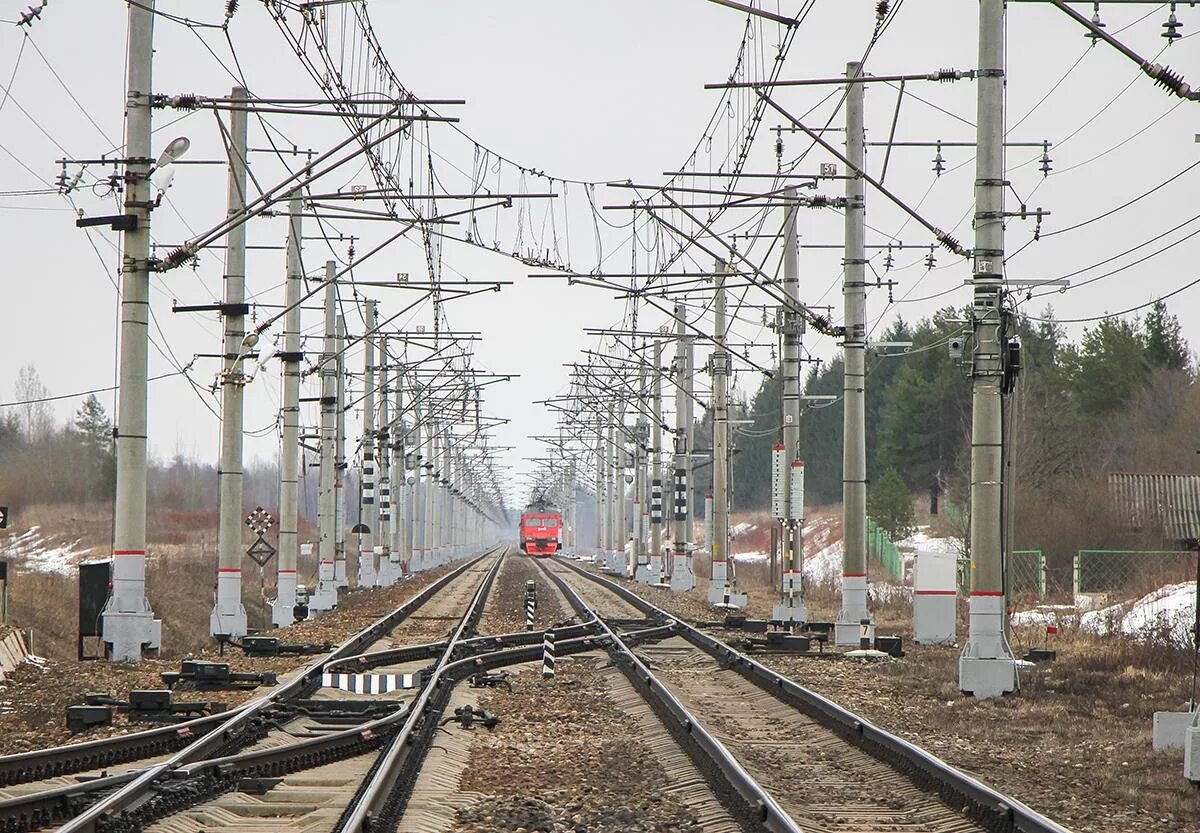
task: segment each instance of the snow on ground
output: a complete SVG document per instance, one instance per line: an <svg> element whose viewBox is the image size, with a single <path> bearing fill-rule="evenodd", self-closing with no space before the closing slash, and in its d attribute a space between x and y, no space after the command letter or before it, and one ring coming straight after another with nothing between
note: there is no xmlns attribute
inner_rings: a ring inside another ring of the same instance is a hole
<svg viewBox="0 0 1200 833"><path fill-rule="evenodd" d="M34 526L25 532L15 536L11 535L4 546L5 559L16 563L28 571L49 574L71 575L79 560L90 553L90 548L79 548L80 539L67 543L52 540L42 535L40 526Z"/></svg>
<svg viewBox="0 0 1200 833"><path fill-rule="evenodd" d="M902 551L921 552L940 552L962 554L961 542L955 538L946 538L934 537L929 534L930 526L921 526L910 536L896 543L897 548Z"/></svg>
<svg viewBox="0 0 1200 833"><path fill-rule="evenodd" d="M766 562L769 558L769 554L765 552L749 552L745 553L737 553L731 556L735 562Z"/></svg>
<svg viewBox="0 0 1200 833"><path fill-rule="evenodd" d="M1119 634L1149 641L1162 641L1184 646L1191 645L1191 631L1195 621L1196 582L1186 582L1162 587L1134 601L1116 603L1091 611L1075 605L1046 605L1014 614L1011 621L1017 625L1074 627L1100 635Z"/></svg>
<svg viewBox="0 0 1200 833"><path fill-rule="evenodd" d="M729 528L730 537L735 538L746 533L757 529L757 525L747 522L740 522Z"/></svg>

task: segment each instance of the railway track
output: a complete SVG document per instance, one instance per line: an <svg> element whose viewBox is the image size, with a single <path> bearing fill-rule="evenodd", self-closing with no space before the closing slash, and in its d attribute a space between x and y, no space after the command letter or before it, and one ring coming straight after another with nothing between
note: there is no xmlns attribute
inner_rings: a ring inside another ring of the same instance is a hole
<svg viewBox="0 0 1200 833"><path fill-rule="evenodd" d="M469 579L491 555L498 566L503 551L494 549L448 573L323 657L313 661L288 683L229 712L147 731L0 758L0 831L34 830L61 823L63 830L117 830L128 820L133 829L172 805L183 806L203 796L230 789L242 780L349 757L379 745L391 726L380 714L384 709L354 714L339 713L319 692L324 671L389 637L418 611ZM147 810L146 791L157 790L156 800Z"/></svg>
<svg viewBox="0 0 1200 833"><path fill-rule="evenodd" d="M886 830L898 833L973 833L977 831L1014 831L1018 833L1068 833L1065 829L1015 800L996 792L935 757L770 670L718 640L682 622L675 622L672 637L633 650L607 622L611 617L627 617L630 607L646 617L666 618L668 614L618 584L560 561L543 567L549 576L573 595L578 610L583 611L592 603L619 656L646 695L654 699L659 710L695 739L707 759L737 784L742 803L770 830L851 833Z"/></svg>
<svg viewBox="0 0 1200 833"><path fill-rule="evenodd" d="M493 553L468 562L310 667L273 698L261 698L169 742L186 744L180 751L162 751L163 730L93 743L69 763L78 774L113 742L126 741L152 752L115 775L95 765L81 783L60 772L36 781L32 775L65 766L62 748L0 759L0 772L15 780L21 758L26 776L0 804L0 831L24 831L59 823L65 833L184 833L450 831L498 797L460 789L481 736L467 731L440 731L441 726L479 695L462 684L474 674L541 660L543 632L478 635L485 610L494 623L508 623L489 594L502 570L508 584L522 585L530 574L544 574L539 593L553 595L556 614L572 608L575 617L554 627L558 653L591 683L591 707L612 710L612 737L587 737L583 743L623 747L637 757L638 772L658 772L655 790L689 819L682 830L706 833L765 830L774 833L974 833L985 830L1024 833L1068 833L1063 828L780 676L619 586L567 563L512 559ZM320 687L320 673L413 674L418 687L375 697ZM516 696L532 701L552 697L562 710L579 703L578 680L567 686L518 685ZM636 795L616 794L614 801L635 818ZM555 744L530 746L551 757ZM517 591L506 586L510 607Z"/></svg>

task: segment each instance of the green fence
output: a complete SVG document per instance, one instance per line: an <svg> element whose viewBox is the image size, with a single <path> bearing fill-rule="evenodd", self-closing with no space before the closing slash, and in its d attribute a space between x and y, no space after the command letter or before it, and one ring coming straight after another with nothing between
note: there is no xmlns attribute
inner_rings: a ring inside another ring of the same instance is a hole
<svg viewBox="0 0 1200 833"><path fill-rule="evenodd" d="M1011 552L1008 565L1008 592L1010 596L1033 596L1040 600L1046 597L1046 579L1045 558L1042 550L1018 550Z"/></svg>
<svg viewBox="0 0 1200 833"><path fill-rule="evenodd" d="M904 577L904 567L901 555L894 543L888 538L885 532L876 525L874 521L868 518L867 523L867 534L868 554L876 559L887 571L892 578L902 581Z"/></svg>
<svg viewBox="0 0 1200 833"><path fill-rule="evenodd" d="M1074 558L1074 589L1077 594L1109 594L1114 600L1135 598L1162 586L1195 579L1195 554L1187 551L1136 551L1080 550Z"/></svg>

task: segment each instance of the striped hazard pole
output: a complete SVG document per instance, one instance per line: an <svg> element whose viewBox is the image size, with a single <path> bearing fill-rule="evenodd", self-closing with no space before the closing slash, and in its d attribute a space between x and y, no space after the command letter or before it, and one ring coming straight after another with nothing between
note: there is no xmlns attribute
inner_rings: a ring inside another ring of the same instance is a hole
<svg viewBox="0 0 1200 833"><path fill-rule="evenodd" d="M525 600L525 608L526 630L531 632L534 627L534 623L537 604L536 593L536 583L532 580L527 580L525 587L526 591Z"/></svg>
<svg viewBox="0 0 1200 833"><path fill-rule="evenodd" d="M555 636L553 630L548 630L544 633L543 650L543 664L542 673L543 679L553 679L555 675Z"/></svg>

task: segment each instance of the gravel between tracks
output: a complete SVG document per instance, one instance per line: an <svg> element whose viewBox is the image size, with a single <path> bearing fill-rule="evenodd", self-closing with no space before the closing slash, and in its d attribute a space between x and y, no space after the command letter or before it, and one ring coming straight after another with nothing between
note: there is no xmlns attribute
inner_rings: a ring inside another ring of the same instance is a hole
<svg viewBox="0 0 1200 833"><path fill-rule="evenodd" d="M546 630L572 617L572 612L557 587L548 580L530 557L512 552L507 556L485 605L485 610L478 629L480 634L492 635L524 631L526 626L525 607L525 582L531 580L536 583L537 603L534 620L534 630Z"/></svg>
<svg viewBox="0 0 1200 833"><path fill-rule="evenodd" d="M493 688L480 696L479 705L503 718L493 733L477 733L459 789L482 794L476 801L458 811L454 833L669 833L700 833L707 830L734 829L713 798L716 811L687 797L687 778L666 772L659 756L646 742L646 728L633 708L621 708L619 688L630 686L605 656L583 655L560 658L556 680L544 681L533 667L525 666L511 677L513 692Z"/></svg>
<svg viewBox="0 0 1200 833"><path fill-rule="evenodd" d="M0 686L0 754L10 754L77 741L90 740L151 728L158 724L128 722L124 715L116 714L112 725L80 734L68 733L65 724L65 706L82 702L85 693L104 692L123 699L131 690L164 688L159 673L179 670L179 660L144 660L139 663L78 662L49 660L36 664L27 662L7 676ZM459 565L446 565L408 578L388 588L345 594L338 609L324 616L269 633L290 642L341 642L393 609ZM222 660L215 647L193 658L230 662L236 672L274 671L281 676L309 665L316 656L247 658L234 648ZM248 691L177 692L174 700L223 702L235 706L264 691L260 688Z"/></svg>

